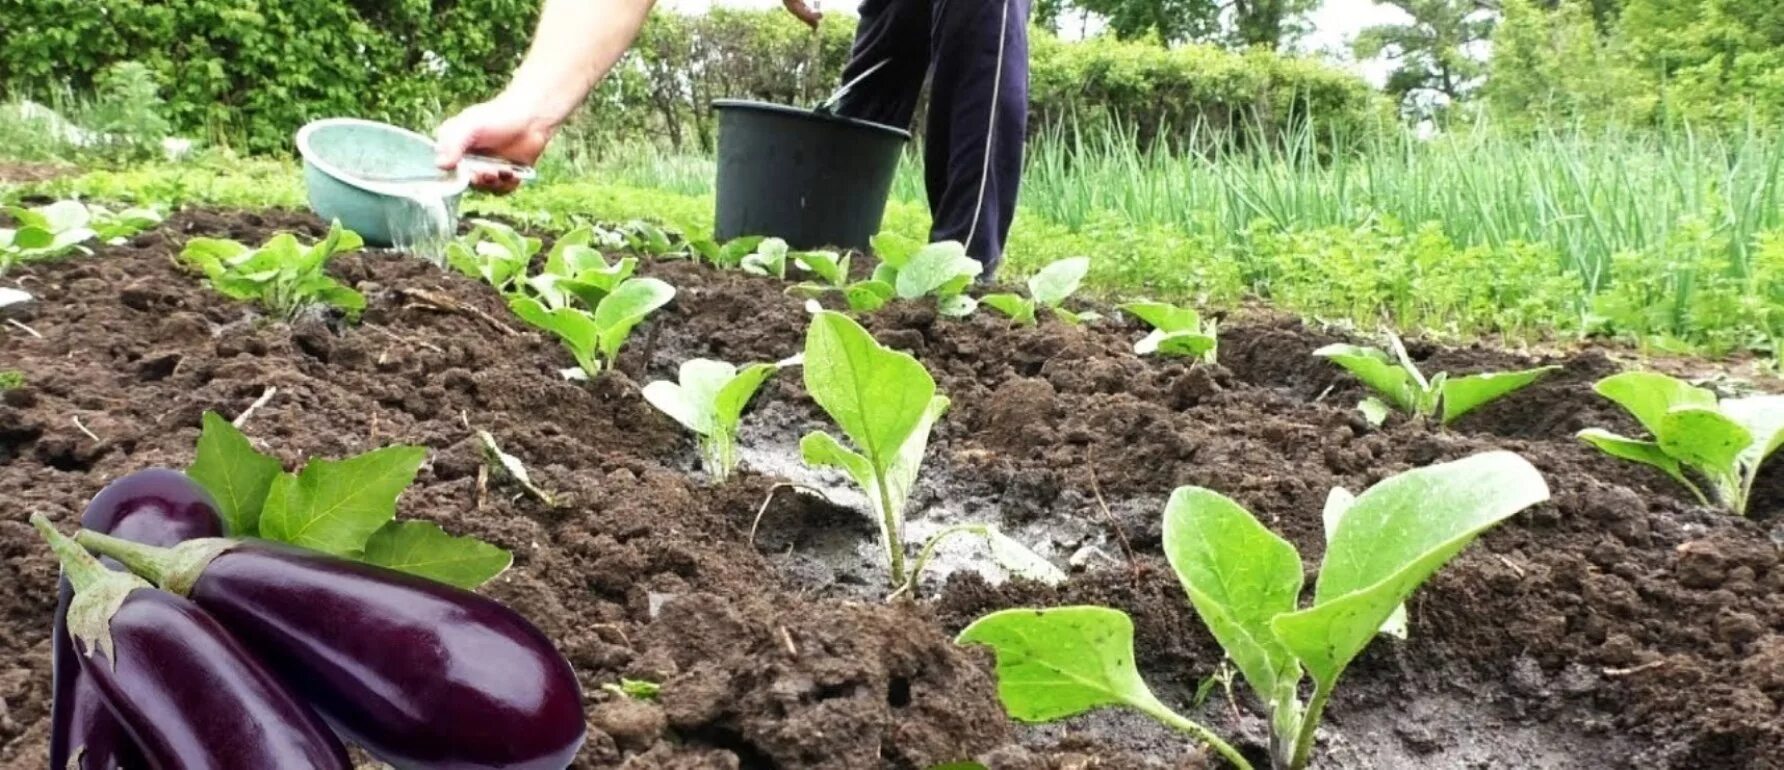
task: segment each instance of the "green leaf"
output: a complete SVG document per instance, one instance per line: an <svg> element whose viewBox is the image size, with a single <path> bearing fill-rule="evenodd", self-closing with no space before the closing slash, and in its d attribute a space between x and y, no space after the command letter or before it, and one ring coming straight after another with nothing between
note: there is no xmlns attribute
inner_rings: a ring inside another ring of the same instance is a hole
<svg viewBox="0 0 1784 770"><path fill-rule="evenodd" d="M1061 719L1110 705L1125 705L1150 713L1165 709L1140 676L1134 664L1133 624L1126 614L1102 607L1080 606L1041 610L1013 609L992 613L970 624L956 639L961 644L985 644L995 651L998 694L1009 715L1022 722L1045 722Z"/></svg>
<svg viewBox="0 0 1784 770"><path fill-rule="evenodd" d="M1661 423L1667 413L1675 407L1692 406L1715 408L1718 399L1711 391L1695 387L1675 378L1660 374L1644 372L1627 372L1602 379L1595 386L1596 392L1624 407L1656 440L1660 435Z"/></svg>
<svg viewBox="0 0 1784 770"><path fill-rule="evenodd" d="M766 239L762 236L744 236L732 240L724 244L718 251L716 257L712 260L716 266L726 268L737 268L748 255L753 254Z"/></svg>
<svg viewBox="0 0 1784 770"><path fill-rule="evenodd" d="M1497 399L1528 386L1545 375L1562 367L1556 366L1547 366L1518 372L1485 373L1444 380L1440 387L1443 423L1448 424L1477 408Z"/></svg>
<svg viewBox="0 0 1784 770"><path fill-rule="evenodd" d="M1182 308L1168 303L1144 301L1121 304L1118 309L1135 316L1161 332L1200 332L1202 326L1199 314L1191 308Z"/></svg>
<svg viewBox="0 0 1784 770"><path fill-rule="evenodd" d="M1345 344L1334 344L1315 350L1314 355L1329 359L1343 367L1397 408L1415 414L1423 414L1419 410L1423 396L1422 390L1408 371L1386 353L1377 349Z"/></svg>
<svg viewBox="0 0 1784 770"><path fill-rule="evenodd" d="M365 543L362 561L423 577L465 589L474 589L505 571L512 563L512 553L476 538L451 536L435 523L423 521L391 521L376 531Z"/></svg>
<svg viewBox="0 0 1784 770"><path fill-rule="evenodd" d="M737 374L737 368L726 362L704 359L692 359L681 364L679 371L679 382L653 381L642 390L646 401L691 431L702 436L708 436L717 430L716 402L719 393Z"/></svg>
<svg viewBox="0 0 1784 770"><path fill-rule="evenodd" d="M536 300L528 297L512 296L509 305L515 314L532 326L555 335L569 348L580 363L592 357L600 341L602 331L587 311L571 307L564 307L548 310ZM591 376L597 372L588 372Z"/></svg>
<svg viewBox="0 0 1784 770"><path fill-rule="evenodd" d="M1050 585L1058 585L1066 581L1067 575L1052 563L1025 545L1003 533L999 528L993 525L986 525L978 532L985 538L994 562L1014 576Z"/></svg>
<svg viewBox="0 0 1784 770"><path fill-rule="evenodd" d="M927 371L913 356L881 346L865 329L848 317L831 311L821 311L813 316L806 337L803 377L808 394L827 412L878 472L883 473L925 416L935 395L935 383Z"/></svg>
<svg viewBox="0 0 1784 770"><path fill-rule="evenodd" d="M806 464L816 467L831 467L844 471L858 486L870 491L876 485L873 465L868 459L844 446L830 434L818 430L803 436L800 445L802 459Z"/></svg>
<svg viewBox="0 0 1784 770"><path fill-rule="evenodd" d="M976 299L964 294L942 294L937 301L937 312L942 316L952 318L962 318L970 315L979 307Z"/></svg>
<svg viewBox="0 0 1784 770"><path fill-rule="evenodd" d="M216 501L228 535L236 537L258 536L260 518L271 484L282 471L280 461L255 450L249 440L227 420L208 410L203 416L203 428L197 444L196 458L185 473L208 491Z"/></svg>
<svg viewBox="0 0 1784 770"><path fill-rule="evenodd" d="M1369 396L1362 399L1358 404L1358 408L1367 423L1374 427L1379 427L1384 424L1391 411L1391 407L1380 399L1373 396Z"/></svg>
<svg viewBox="0 0 1784 770"><path fill-rule="evenodd" d="M964 244L954 241L944 241L926 246L916 252L904 266L899 269L895 285L898 297L909 300L932 294L949 294L958 292L940 292L944 287L961 282L963 278L968 282L982 272L983 265L967 256Z"/></svg>
<svg viewBox="0 0 1784 770"><path fill-rule="evenodd" d="M1010 293L999 293L982 296L980 300L983 304L987 305L1009 317L1015 322L1025 325L1032 325L1036 324L1035 305L1032 301Z"/></svg>
<svg viewBox="0 0 1784 770"><path fill-rule="evenodd" d="M210 238L195 238L187 242L181 253L181 259L195 266L217 265L221 266L232 262L250 251L249 247L236 241Z"/></svg>
<svg viewBox="0 0 1784 770"><path fill-rule="evenodd" d="M1743 427L1712 407L1682 406L1669 410L1661 419L1658 444L1663 451L1683 462L1701 470L1708 476L1724 485L1732 483L1742 477L1738 459L1754 444L1754 437ZM1725 504L1738 501L1724 499Z"/></svg>
<svg viewBox="0 0 1784 770"><path fill-rule="evenodd" d="M617 358L620 349L636 325L649 315L672 300L676 293L674 288L661 280L650 278L634 278L621 283L595 307L592 322L599 330L599 349L609 368Z"/></svg>
<svg viewBox="0 0 1784 770"><path fill-rule="evenodd" d="M1770 457L1784 442L1784 396L1754 396L1722 401L1718 406L1724 415L1747 430L1753 440L1739 459L1748 476L1755 474L1766 459Z"/></svg>
<svg viewBox="0 0 1784 770"><path fill-rule="evenodd" d="M1696 492L1696 486L1684 474L1680 462L1662 449L1657 442L1632 439L1594 428L1580 431L1577 436L1605 453L1618 458L1645 464L1658 468L1677 481Z"/></svg>
<svg viewBox="0 0 1784 770"><path fill-rule="evenodd" d="M886 266L896 269L903 268L923 246L921 243L890 232L883 232L870 237L870 248L875 257Z"/></svg>
<svg viewBox="0 0 1784 770"><path fill-rule="evenodd" d="M368 538L394 518L397 498L409 486L427 453L423 447L391 446L340 461L312 459L298 475L281 474L272 484L260 522L260 536L347 557L356 556L366 545Z"/></svg>
<svg viewBox="0 0 1784 770"><path fill-rule="evenodd" d="M1077 291L1089 269L1090 261L1088 257L1074 257L1059 260L1049 264L1030 278L1027 284L1031 298L1038 304L1054 308Z"/></svg>
<svg viewBox="0 0 1784 770"><path fill-rule="evenodd" d="M61 200L33 210L40 219L39 225L53 232L58 233L71 230L87 228L91 221L91 214L86 205L76 200Z"/></svg>
<svg viewBox="0 0 1784 770"><path fill-rule="evenodd" d="M1165 553L1199 615L1248 682L1266 701L1275 702L1285 686L1292 689L1301 677L1294 654L1276 638L1269 625L1275 616L1294 611L1302 584L1302 562L1293 546L1266 528L1239 504L1208 489L1184 487L1174 491L1164 513L1163 538Z"/></svg>
<svg viewBox="0 0 1784 770"><path fill-rule="evenodd" d="M1402 473L1382 481L1358 497L1334 528L1316 587L1314 605L1309 609L1277 616L1271 624L1275 633L1322 686L1329 689L1347 666L1420 584L1491 526L1550 497L1542 475L1524 459L1510 452L1496 451Z"/></svg>
<svg viewBox="0 0 1784 770"><path fill-rule="evenodd" d="M14 232L12 243L12 247L26 251L50 249L57 239L56 234L45 228L36 226L26 225Z"/></svg>
<svg viewBox="0 0 1784 770"><path fill-rule="evenodd" d="M1137 355L1146 355L1157 353L1175 356L1197 358L1205 356L1217 347L1217 340L1214 336L1194 331L1167 332L1162 330L1154 330L1135 344L1134 350Z"/></svg>
<svg viewBox="0 0 1784 770"><path fill-rule="evenodd" d="M1341 520L1354 504L1356 499L1355 495L1341 487L1334 487L1329 493L1322 515L1326 539L1329 543ZM1406 607L1403 602L1380 628L1380 633L1404 640L1408 634L1408 617Z"/></svg>
<svg viewBox="0 0 1784 770"><path fill-rule="evenodd" d="M756 251L742 259L740 266L747 273L785 279L788 244L781 238L765 238L758 246Z"/></svg>
<svg viewBox="0 0 1784 770"><path fill-rule="evenodd" d="M800 269L818 276L821 280L834 287L844 286L847 282L848 276L849 256L825 251L813 251L793 254L795 265Z"/></svg>
<svg viewBox="0 0 1784 770"><path fill-rule="evenodd" d="M880 309L896 295L895 288L888 282L876 280L868 280L849 285L845 292L845 298L851 310L857 312L872 312Z"/></svg>
<svg viewBox="0 0 1784 770"><path fill-rule="evenodd" d="M735 433L743 411L765 381L779 371L780 367L774 364L754 364L746 367L724 384L714 399L715 418L718 425Z"/></svg>

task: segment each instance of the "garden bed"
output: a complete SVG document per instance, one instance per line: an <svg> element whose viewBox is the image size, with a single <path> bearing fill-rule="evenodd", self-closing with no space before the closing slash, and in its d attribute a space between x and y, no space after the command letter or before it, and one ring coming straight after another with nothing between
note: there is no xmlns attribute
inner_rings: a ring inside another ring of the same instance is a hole
<svg viewBox="0 0 1784 770"><path fill-rule="evenodd" d="M874 525L835 476L808 472L797 460L797 437L826 422L792 371L776 376L758 397L741 436L746 471L722 488L702 478L690 437L640 398L639 386L695 356L773 362L800 351L807 315L775 282L683 263L645 265L680 294L637 335L616 372L582 384L558 376L570 362L557 343L522 329L488 287L405 256L370 252L339 258L333 271L371 300L361 324L268 322L181 272L172 259L189 236L260 240L281 227L319 236L324 226L304 214L185 212L121 247L12 274L41 299L24 323L0 336L0 369L21 369L26 385L0 395L0 561L8 591L0 606L0 764L41 769L47 744L54 561L23 519L39 510L66 525L108 480L142 467L187 465L205 409L235 417L273 387L278 391L246 419L244 431L289 464L303 456L341 456L397 442L425 445L431 453L400 511L512 549L516 566L484 589L530 618L557 642L581 675L593 730L576 767L681 768L919 768L974 756L995 767L1200 767L1192 744L1139 716L1110 711L1040 728L1012 725L997 702L987 653L956 647L950 637L974 618L1001 607L1101 603L1134 615L1142 673L1167 702L1183 707L1221 658L1160 553L1160 512L1172 488L1193 483L1234 496L1316 563L1323 545L1320 509L1332 485L1357 490L1396 472L1497 447L1520 452L1547 476L1554 499L1489 532L1413 597L1409 641L1378 640L1348 673L1329 713L1318 767L1784 768L1784 564L1779 563L1784 470L1762 476L1751 521L1696 508L1658 472L1606 458L1572 437L1582 427L1639 430L1589 386L1618 367L1600 352L1567 357L1556 374L1441 431L1398 420L1373 430L1354 411L1360 386L1311 352L1336 337L1267 315L1228 320L1216 368L1134 357L1137 326L1015 328L992 314L950 321L919 305L898 305L863 320L881 342L917 354L955 405L937 428L910 514L913 532L937 521L991 521L1074 573L1059 589L1007 581L964 551L937 563L916 605L887 605ZM476 429L487 429L563 501L549 509L499 479L480 486ZM1531 363L1508 351L1414 347L1428 370L1506 369ZM1201 715L1255 750L1265 725L1215 688ZM665 684L654 706L603 691L624 676ZM751 527L771 487L785 480L819 487L831 500L781 489Z"/></svg>

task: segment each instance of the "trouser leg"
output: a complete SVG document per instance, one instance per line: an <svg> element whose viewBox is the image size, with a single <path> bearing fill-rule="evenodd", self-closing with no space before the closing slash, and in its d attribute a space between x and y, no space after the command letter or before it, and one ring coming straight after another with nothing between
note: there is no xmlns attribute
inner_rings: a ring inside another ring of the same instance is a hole
<svg viewBox="0 0 1784 770"><path fill-rule="evenodd" d="M925 152L927 190L933 215L932 239L965 242L969 254L983 263L988 277L1000 263L1017 201L1027 122L1029 0L932 0L931 58L933 70Z"/></svg>
<svg viewBox="0 0 1784 770"><path fill-rule="evenodd" d="M930 66L931 0L865 0L861 6L855 42L842 76L842 83L848 83L885 60L885 65L853 87L837 107L837 114L905 129L911 125L925 76Z"/></svg>

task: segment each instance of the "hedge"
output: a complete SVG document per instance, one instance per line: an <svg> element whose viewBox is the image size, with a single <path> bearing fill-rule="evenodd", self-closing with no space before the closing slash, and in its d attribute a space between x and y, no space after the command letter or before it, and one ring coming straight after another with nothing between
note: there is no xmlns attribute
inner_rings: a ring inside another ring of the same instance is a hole
<svg viewBox="0 0 1784 770"><path fill-rule="evenodd" d="M0 20L32 34L0 34L0 96L39 99L58 87L85 93L108 64L136 60L148 66L162 87L173 124L180 130L259 151L286 151L294 128L315 117L352 115L420 126L500 88L531 37L538 0L0 0ZM1318 62L1259 51L1237 53L1200 45L1169 49L1110 40L1068 43L1036 30L1032 46L1032 92L1035 126L1086 115L1118 118L1144 136L1184 136L1208 124L1276 129L1310 115L1328 125L1372 120L1378 101L1361 79ZM709 147L713 128L707 102L723 95L811 105L833 88L849 50L853 20L833 15L815 35L782 12L721 10L700 16L655 13L634 50L591 100L586 121L624 135L658 137L678 147Z"/></svg>

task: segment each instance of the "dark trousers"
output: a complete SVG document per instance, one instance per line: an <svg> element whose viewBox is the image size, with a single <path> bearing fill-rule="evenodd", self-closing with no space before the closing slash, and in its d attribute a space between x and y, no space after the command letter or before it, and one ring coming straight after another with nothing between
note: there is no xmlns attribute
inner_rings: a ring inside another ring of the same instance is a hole
<svg viewBox="0 0 1784 770"><path fill-rule="evenodd" d="M840 114L889 125L909 127L927 74L931 84L924 148L926 188L933 219L931 239L965 242L968 254L984 263L987 277L999 266L1016 204L1022 167L1028 104L1028 23L1031 0L864 0L854 49L842 77L846 83L883 60L889 62L857 85L837 108Z"/></svg>

